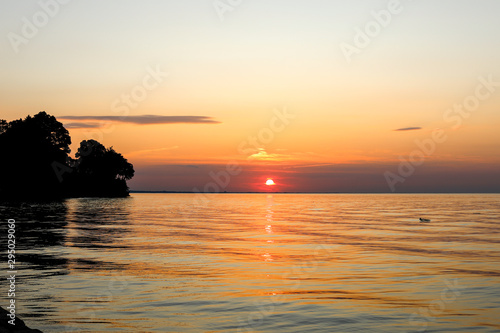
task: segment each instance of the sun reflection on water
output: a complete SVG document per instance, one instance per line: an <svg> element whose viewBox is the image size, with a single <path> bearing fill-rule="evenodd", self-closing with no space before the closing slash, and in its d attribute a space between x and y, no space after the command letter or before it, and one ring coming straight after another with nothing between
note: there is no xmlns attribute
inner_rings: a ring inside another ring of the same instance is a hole
<svg viewBox="0 0 500 333"><path fill-rule="evenodd" d="M500 259L498 231L499 196L479 196L289 195L273 194L251 195L212 195L210 205L201 207L193 204L191 194L153 195L143 194L124 200L100 199L70 199L62 207L40 207L40 214L30 217L36 225L38 219L57 229L42 229L54 246L48 245L33 235L23 238L27 251L36 251L36 265L23 265L24 290L20 295L20 313L33 313L30 326L57 333L58 323L74 323L96 333L123 327L128 331L206 331L237 332L242 319L244 330L301 332L362 331L369 326L380 332L399 326L402 331L416 331L420 327L411 325L408 320L412 313L431 313L449 282L457 281L460 293L455 301L443 302L446 308L437 315L424 318L430 330L454 331L458 326L473 332L487 331L483 325L496 325L498 310L494 296L500 294L500 273L495 265ZM417 221L422 211L434 221L424 225ZM90 321L88 311L94 311L96 317ZM31 298L43 299L42 307ZM117 275L124 278L127 284L116 280ZM249 325L248 318L260 318ZM9 215L22 214L11 211L3 211ZM318 326L302 324L315 321Z"/></svg>

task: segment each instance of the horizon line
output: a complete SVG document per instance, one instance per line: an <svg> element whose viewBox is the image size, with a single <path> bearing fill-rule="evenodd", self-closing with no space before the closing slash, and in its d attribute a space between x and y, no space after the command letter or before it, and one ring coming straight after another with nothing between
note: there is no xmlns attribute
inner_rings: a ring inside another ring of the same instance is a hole
<svg viewBox="0 0 500 333"><path fill-rule="evenodd" d="M274 192L254 191L234 191L212 192L205 192L183 191L177 191L159 190L155 191L143 190L130 190L129 193L141 193L174 194L197 194L195 193L204 194L500 194L500 190L499 192L336 192L332 191L326 192L305 192L293 191L289 192L281 191Z"/></svg>

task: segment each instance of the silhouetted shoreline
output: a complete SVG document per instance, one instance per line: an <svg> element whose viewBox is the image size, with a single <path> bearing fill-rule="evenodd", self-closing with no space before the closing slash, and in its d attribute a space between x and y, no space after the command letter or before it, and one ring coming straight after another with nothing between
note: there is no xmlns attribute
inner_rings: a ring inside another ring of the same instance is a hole
<svg viewBox="0 0 500 333"><path fill-rule="evenodd" d="M130 194L126 181L131 179L135 173L133 165L111 147L106 147L96 140L82 140L73 158L70 154L71 138L66 128L54 117L42 111L35 115L9 122L0 119L0 178L0 198L17 200L58 199L81 197L126 197Z"/></svg>

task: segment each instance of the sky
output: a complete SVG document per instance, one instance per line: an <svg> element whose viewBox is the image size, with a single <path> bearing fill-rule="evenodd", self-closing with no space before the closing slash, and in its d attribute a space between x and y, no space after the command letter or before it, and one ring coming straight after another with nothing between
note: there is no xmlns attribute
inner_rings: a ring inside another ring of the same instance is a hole
<svg viewBox="0 0 500 333"><path fill-rule="evenodd" d="M95 139L119 152L135 166L136 176L128 183L132 190L194 191L345 192L500 192L500 83L499 2L495 0L344 1L326 0L149 0L145 1L113 0L12 0L0 2L0 119L15 120L43 110L57 117L71 133L73 154L82 140ZM263 185L271 177L277 185Z"/></svg>

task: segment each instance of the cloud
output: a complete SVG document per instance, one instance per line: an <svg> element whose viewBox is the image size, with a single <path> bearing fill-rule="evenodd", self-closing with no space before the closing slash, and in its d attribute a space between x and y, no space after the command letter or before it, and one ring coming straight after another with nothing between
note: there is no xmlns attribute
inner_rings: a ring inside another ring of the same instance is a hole
<svg viewBox="0 0 500 333"><path fill-rule="evenodd" d="M136 124L140 125L163 124L188 123L193 124L218 124L220 122L206 116L172 116L150 115L140 115L136 116L59 116L58 119L73 120L81 120L86 121L90 120L97 121L106 121L128 123ZM92 123L83 123L85 128L91 128L87 126ZM76 126L76 123L70 123ZM74 128L79 128L77 127L71 127Z"/></svg>
<svg viewBox="0 0 500 333"><path fill-rule="evenodd" d="M126 155L129 156L142 156L146 155L147 156L154 155L158 153L162 153L166 151L168 151L175 150L179 148L179 146L173 146L171 147L167 147L154 149L150 149L137 151L130 152Z"/></svg>
<svg viewBox="0 0 500 333"><path fill-rule="evenodd" d="M394 130L395 131L405 131L420 130L423 128L421 127L409 127L405 128L402 128Z"/></svg>
<svg viewBox="0 0 500 333"><path fill-rule="evenodd" d="M257 152L253 154L248 157L249 160L265 160L274 159L278 156L275 154L269 154L262 148L258 148L258 152Z"/></svg>
<svg viewBox="0 0 500 333"><path fill-rule="evenodd" d="M289 159L291 155L281 154L269 153L263 148L258 148L257 152L256 152L248 157L248 160L258 160L271 161L275 161Z"/></svg>
<svg viewBox="0 0 500 333"><path fill-rule="evenodd" d="M100 126L100 124L91 122L87 123L81 122L83 123L67 123L63 124L65 128L70 129L75 129L92 128L99 128Z"/></svg>

